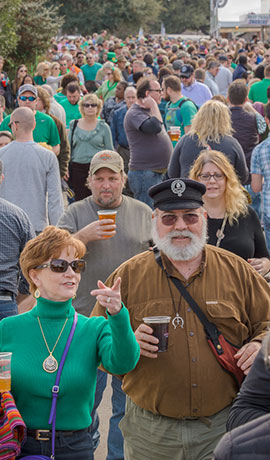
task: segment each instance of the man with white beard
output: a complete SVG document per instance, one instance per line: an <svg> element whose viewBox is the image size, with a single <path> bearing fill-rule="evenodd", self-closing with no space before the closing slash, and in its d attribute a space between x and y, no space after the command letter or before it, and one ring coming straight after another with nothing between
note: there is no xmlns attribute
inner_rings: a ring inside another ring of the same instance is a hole
<svg viewBox="0 0 270 460"><path fill-rule="evenodd" d="M230 406L238 391L235 376L222 367L209 345L203 325L191 306L192 302L181 295L174 283L177 279L193 298L209 321L215 324L226 339L237 347L230 361L247 374L260 348L270 318L270 304L269 287L262 277L243 259L227 251L206 244L207 236L206 213L203 207L202 196L206 190L203 184L187 179L170 179L150 188L149 193L154 202L153 235L157 250L145 252L135 256L117 268L105 283L111 286L120 275L122 299L129 311L132 325L141 348L141 357L135 369L123 377L122 386L127 395L126 414L119 424L124 437L125 460L182 460L188 458L196 460L211 460L215 446L226 429L226 422ZM170 316L168 350L158 354L158 339L152 335L153 330L142 321L146 316ZM97 303L92 314L102 315L102 307Z"/></svg>

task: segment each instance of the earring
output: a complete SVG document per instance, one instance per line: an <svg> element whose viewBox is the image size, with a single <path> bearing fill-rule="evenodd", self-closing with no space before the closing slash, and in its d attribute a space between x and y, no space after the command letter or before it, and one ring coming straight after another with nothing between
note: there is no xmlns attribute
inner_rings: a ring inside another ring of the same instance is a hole
<svg viewBox="0 0 270 460"><path fill-rule="evenodd" d="M37 288L34 293L34 297L37 298L41 297L40 296L40 292Z"/></svg>
<svg viewBox="0 0 270 460"><path fill-rule="evenodd" d="M75 293L72 298L72 299L76 299L77 296L76 293Z"/></svg>

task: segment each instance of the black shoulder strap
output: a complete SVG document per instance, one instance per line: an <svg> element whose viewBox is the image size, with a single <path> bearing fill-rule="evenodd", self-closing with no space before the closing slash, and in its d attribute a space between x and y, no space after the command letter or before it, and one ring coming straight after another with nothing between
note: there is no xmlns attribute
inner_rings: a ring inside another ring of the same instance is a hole
<svg viewBox="0 0 270 460"><path fill-rule="evenodd" d="M76 119L75 118L73 125L71 133L71 137L70 146L72 152L73 144L73 138L75 130L78 124L78 121L80 120Z"/></svg>
<svg viewBox="0 0 270 460"><path fill-rule="evenodd" d="M189 101L193 103L197 110L198 110L198 106L196 105L192 99L186 97L186 98L181 101L178 106L178 107L180 110L182 106L185 102Z"/></svg>
<svg viewBox="0 0 270 460"><path fill-rule="evenodd" d="M159 251L157 248L154 248L154 252L156 261L165 273L168 278L172 281L181 294L185 299L188 303L203 325L207 335L207 338L211 339L215 347L218 354L222 354L223 352L218 339L220 333L218 329L215 324L210 322L202 311L198 305L189 293L185 288L181 281L177 278L169 275L167 271L164 269Z"/></svg>

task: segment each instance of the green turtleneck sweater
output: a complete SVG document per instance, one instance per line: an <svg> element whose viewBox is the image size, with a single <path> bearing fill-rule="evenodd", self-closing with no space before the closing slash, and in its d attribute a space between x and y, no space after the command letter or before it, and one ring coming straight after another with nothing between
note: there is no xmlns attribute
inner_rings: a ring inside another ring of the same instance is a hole
<svg viewBox="0 0 270 460"><path fill-rule="evenodd" d="M61 376L60 389L57 406L56 430L78 430L88 427L91 423L90 415L94 401L96 382L96 369L102 363L105 369L114 374L125 374L134 368L139 360L140 350L130 325L128 310L124 306L117 315L112 316L108 315L108 320L102 317L96 317L88 318L79 314L77 326L68 353ZM50 429L48 422L51 404L51 389L55 382L57 372L50 374L44 371L42 365L49 354L43 339L37 318L39 317L50 350L52 350L67 316L68 320L53 354L59 364L73 322L74 312L71 299L65 302L54 302L39 297L36 306L29 312L16 316L6 318L0 322L0 351L8 351L13 353L11 365L12 392L19 410L28 428L33 429Z"/></svg>

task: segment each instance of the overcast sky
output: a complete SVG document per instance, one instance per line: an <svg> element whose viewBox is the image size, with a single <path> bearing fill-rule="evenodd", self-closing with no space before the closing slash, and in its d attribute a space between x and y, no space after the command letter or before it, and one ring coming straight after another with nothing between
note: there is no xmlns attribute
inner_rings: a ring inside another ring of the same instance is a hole
<svg viewBox="0 0 270 460"><path fill-rule="evenodd" d="M261 0L228 0L227 4L224 8L220 8L219 11L219 19L225 21L234 21L238 20L240 15L250 12L260 13Z"/></svg>

